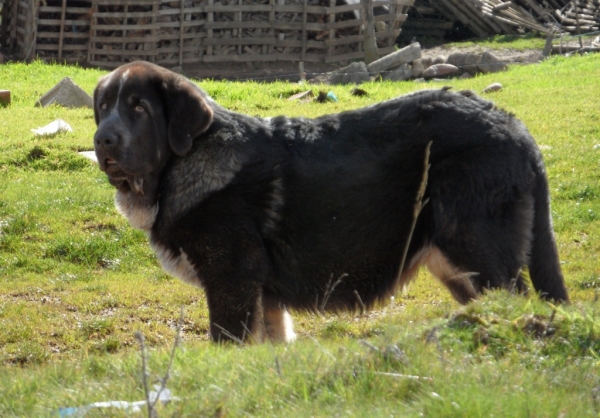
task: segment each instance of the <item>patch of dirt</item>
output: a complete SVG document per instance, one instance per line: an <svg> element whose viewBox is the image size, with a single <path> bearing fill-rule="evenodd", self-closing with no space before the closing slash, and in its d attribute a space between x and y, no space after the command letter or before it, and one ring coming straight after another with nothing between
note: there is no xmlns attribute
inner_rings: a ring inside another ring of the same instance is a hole
<svg viewBox="0 0 600 418"><path fill-rule="evenodd" d="M436 47L422 50L423 57L434 57L442 55L447 56L457 52L465 52L480 54L488 51L503 62L507 64L530 64L539 62L543 59L542 50L538 49L528 50L518 50L506 48L500 49L488 49L480 46L460 47L443 45Z"/></svg>
<svg viewBox="0 0 600 418"><path fill-rule="evenodd" d="M299 63L285 62L272 62L270 63L215 63L188 65L175 70L191 78L198 79L233 80L250 80L270 82L278 80L293 81L300 81ZM530 64L540 62L542 58L542 51L537 49L533 50L496 49L492 50L477 46L461 47L443 45L422 50L423 57L436 57L442 55L447 56L455 52L462 52L481 53L489 51L500 60L508 64ZM343 62L335 64L315 63L305 63L304 71L309 79L319 74L330 72L350 64L350 62Z"/></svg>

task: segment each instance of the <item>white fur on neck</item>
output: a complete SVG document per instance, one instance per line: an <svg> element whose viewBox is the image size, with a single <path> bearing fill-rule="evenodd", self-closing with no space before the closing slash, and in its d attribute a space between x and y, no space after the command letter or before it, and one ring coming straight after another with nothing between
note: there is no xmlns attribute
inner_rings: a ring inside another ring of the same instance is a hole
<svg viewBox="0 0 600 418"><path fill-rule="evenodd" d="M188 283L201 288L201 282L194 267L191 263L186 253L180 248L180 256L174 256L172 252L161 244L151 239L150 240L150 244L164 270L168 273Z"/></svg>
<svg viewBox="0 0 600 418"><path fill-rule="evenodd" d="M133 227L145 231L149 231L154 224L159 208L157 203L151 206L141 206L132 197L132 192L126 193L117 190L115 197L115 205L117 209L129 222Z"/></svg>

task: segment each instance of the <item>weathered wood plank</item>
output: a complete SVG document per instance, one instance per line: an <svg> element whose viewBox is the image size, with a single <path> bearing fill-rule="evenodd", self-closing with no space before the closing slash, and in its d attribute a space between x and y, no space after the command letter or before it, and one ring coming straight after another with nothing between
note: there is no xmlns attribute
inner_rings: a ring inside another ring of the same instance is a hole
<svg viewBox="0 0 600 418"><path fill-rule="evenodd" d="M63 51L87 51L88 47L86 44L64 44L62 47ZM58 44L39 44L35 45L37 50L52 51L58 51Z"/></svg>
<svg viewBox="0 0 600 418"><path fill-rule="evenodd" d="M60 26L63 21L59 19L37 19L38 25L56 26ZM74 20L66 19L65 21L64 19L64 24L68 26L89 26L90 22L86 20Z"/></svg>
<svg viewBox="0 0 600 418"><path fill-rule="evenodd" d="M328 63L332 63L336 62L343 61L358 59L363 59L364 57L364 51L355 51L357 52L352 52L348 53L329 56L325 56L325 62Z"/></svg>
<svg viewBox="0 0 600 418"><path fill-rule="evenodd" d="M59 33L58 52L58 60L60 61L62 58L62 50L64 38L64 31L66 12L66 1L68 0L62 0L62 5L61 16Z"/></svg>
<svg viewBox="0 0 600 418"><path fill-rule="evenodd" d="M67 39L86 39L90 36L89 35L88 33L80 32L65 32L64 34L64 38ZM59 38L60 34L56 32L48 32L42 31L44 32L37 32L37 35L39 39L46 38L50 39L55 38Z"/></svg>

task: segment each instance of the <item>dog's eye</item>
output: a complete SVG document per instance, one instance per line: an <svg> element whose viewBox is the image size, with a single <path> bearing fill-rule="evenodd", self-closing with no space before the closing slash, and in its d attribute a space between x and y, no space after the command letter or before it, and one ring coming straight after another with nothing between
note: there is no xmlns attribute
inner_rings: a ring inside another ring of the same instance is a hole
<svg viewBox="0 0 600 418"><path fill-rule="evenodd" d="M135 106L134 109L137 112L145 112L145 108L141 105L139 104Z"/></svg>
<svg viewBox="0 0 600 418"><path fill-rule="evenodd" d="M107 104L108 103L104 102L99 105L99 109L102 111L105 111L107 108Z"/></svg>

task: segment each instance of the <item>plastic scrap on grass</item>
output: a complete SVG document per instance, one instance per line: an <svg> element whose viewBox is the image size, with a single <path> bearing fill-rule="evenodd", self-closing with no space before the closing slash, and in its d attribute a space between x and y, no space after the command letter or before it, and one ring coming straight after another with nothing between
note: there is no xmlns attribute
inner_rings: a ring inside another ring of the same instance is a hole
<svg viewBox="0 0 600 418"><path fill-rule="evenodd" d="M37 136L53 136L61 132L72 132L73 130L70 125L60 118L46 125L35 129L30 130Z"/></svg>
<svg viewBox="0 0 600 418"><path fill-rule="evenodd" d="M58 416L62 418L65 417L83 417L93 409L107 409L114 408L124 410L130 413L135 413L142 412L142 408L146 407L147 403L145 400L132 402L115 400L111 401L96 402L88 405L76 407L63 407L58 409ZM154 403L158 400L165 406L170 402L180 400L176 397L173 397L171 392L168 388L163 388L159 385L155 385L154 387L157 391L149 391L149 399L150 403Z"/></svg>

